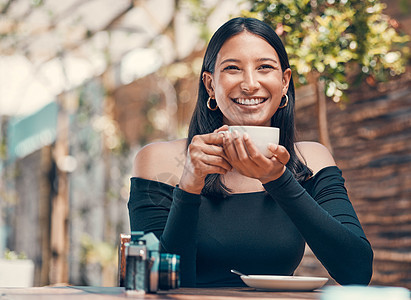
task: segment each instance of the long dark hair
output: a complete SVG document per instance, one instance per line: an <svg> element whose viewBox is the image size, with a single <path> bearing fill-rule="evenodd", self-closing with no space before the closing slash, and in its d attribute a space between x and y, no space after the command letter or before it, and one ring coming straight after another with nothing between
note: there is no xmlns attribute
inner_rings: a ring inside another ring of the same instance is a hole
<svg viewBox="0 0 411 300"><path fill-rule="evenodd" d="M261 37L267 41L276 51L279 57L283 73L289 66L288 56L281 40L272 28L262 21L252 18L243 18L239 17L230 20L221 26L212 37L207 47L203 62L199 83L197 103L189 126L187 142L187 147L191 142L192 138L197 135L210 133L223 125L223 116L220 110L212 111L208 109L206 104L209 96L201 78L204 71L214 73L216 59L219 51L227 39L244 31L248 31ZM297 157L294 146L295 140L294 108L295 102L295 91L292 77L291 77L287 93L289 99L288 104L285 108L278 109L271 119L271 126L280 128L280 144L284 146L290 154L290 159L286 166L299 182L306 180L313 173ZM202 194L226 195L229 191L225 185L221 182L221 178L219 174L211 174L206 177L205 184Z"/></svg>

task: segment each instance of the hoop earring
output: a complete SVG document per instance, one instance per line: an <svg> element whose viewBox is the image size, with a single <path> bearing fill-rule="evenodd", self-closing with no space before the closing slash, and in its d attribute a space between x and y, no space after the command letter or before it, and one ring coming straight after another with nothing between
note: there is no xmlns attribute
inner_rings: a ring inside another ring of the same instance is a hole
<svg viewBox="0 0 411 300"><path fill-rule="evenodd" d="M214 99L212 99L211 96L210 96L207 101L207 105L208 109L211 109L209 110L214 111L218 109L218 106L216 102L216 105L213 109L210 105L210 101L212 100L216 100Z"/></svg>
<svg viewBox="0 0 411 300"><path fill-rule="evenodd" d="M284 95L284 96L286 99L285 103L277 108L281 109L284 108L288 105L289 98L287 94Z"/></svg>

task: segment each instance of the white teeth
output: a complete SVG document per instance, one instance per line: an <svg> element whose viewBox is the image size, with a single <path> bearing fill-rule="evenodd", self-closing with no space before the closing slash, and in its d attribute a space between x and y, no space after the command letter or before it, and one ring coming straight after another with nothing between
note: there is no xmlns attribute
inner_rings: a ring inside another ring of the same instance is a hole
<svg viewBox="0 0 411 300"><path fill-rule="evenodd" d="M239 104L246 105L256 105L261 103L265 101L267 99L263 98L254 99L254 98L251 99L238 98L234 99L234 101Z"/></svg>

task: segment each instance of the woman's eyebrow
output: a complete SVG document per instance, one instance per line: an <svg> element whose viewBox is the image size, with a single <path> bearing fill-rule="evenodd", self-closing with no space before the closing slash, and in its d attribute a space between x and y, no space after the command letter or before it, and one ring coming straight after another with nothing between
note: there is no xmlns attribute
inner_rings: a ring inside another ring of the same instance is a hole
<svg viewBox="0 0 411 300"><path fill-rule="evenodd" d="M240 62L240 60L231 58L223 60L220 64L220 66L224 64L225 63L232 62L236 62L236 63Z"/></svg>
<svg viewBox="0 0 411 300"><path fill-rule="evenodd" d="M270 61L278 64L278 61L276 59L270 58L260 58L256 60L259 62Z"/></svg>
<svg viewBox="0 0 411 300"><path fill-rule="evenodd" d="M240 61L239 59L229 58L224 60L220 63L220 66L226 63L235 62L235 63L239 63ZM278 61L274 58L260 58L255 61L260 62L270 61L274 63L278 64Z"/></svg>

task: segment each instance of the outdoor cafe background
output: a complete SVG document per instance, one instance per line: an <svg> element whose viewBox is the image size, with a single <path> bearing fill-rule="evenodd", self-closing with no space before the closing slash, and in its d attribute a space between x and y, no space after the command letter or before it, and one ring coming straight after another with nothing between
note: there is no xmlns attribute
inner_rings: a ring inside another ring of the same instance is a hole
<svg viewBox="0 0 411 300"><path fill-rule="evenodd" d="M9 258L23 254L34 263L34 285L65 283L80 285L116 285L117 267L117 249L119 233L129 231L127 205L132 157L142 145L157 140L184 137L193 107L206 36L247 4L234 0L204 1L206 9L200 10L195 5L199 1L127 0L116 1L116 5L104 0L86 1L4 1L0 2L0 50L0 136L0 257ZM408 63L406 72L385 82L366 81L347 90L348 100L343 107L327 100L326 107L330 140L335 157L344 174L351 199L375 251L373 284L411 287L411 137L411 71ZM315 85L304 85L297 89L297 124L301 139L320 140L317 119ZM396 27L411 35L410 0L386 0L387 7L383 12L397 22ZM308 249L298 275L327 275ZM176 163L183 158L175 156Z"/></svg>

